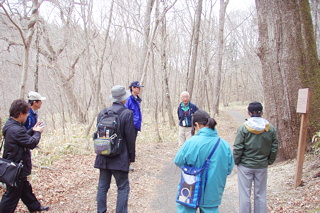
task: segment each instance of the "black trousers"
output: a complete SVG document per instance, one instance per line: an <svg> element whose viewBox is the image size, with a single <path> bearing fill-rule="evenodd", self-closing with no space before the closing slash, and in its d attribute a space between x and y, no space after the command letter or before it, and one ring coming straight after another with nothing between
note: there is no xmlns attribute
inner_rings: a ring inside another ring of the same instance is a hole
<svg viewBox="0 0 320 213"><path fill-rule="evenodd" d="M40 203L35 196L32 191L32 187L27 178L28 177L24 178L23 178L17 182L18 187L11 187L7 185L6 190L6 192L4 193L0 203L0 213L14 213L14 212L19 201L21 199L22 201L27 207L29 211L35 211L40 208L41 204Z"/></svg>

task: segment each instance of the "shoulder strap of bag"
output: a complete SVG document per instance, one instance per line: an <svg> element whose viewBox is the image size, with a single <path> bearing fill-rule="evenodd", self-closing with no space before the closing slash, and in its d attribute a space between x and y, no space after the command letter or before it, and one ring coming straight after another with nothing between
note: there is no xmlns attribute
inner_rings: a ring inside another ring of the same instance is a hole
<svg viewBox="0 0 320 213"><path fill-rule="evenodd" d="M217 148L220 142L220 138L219 138L210 154L206 160L203 166L203 167L205 171L204 186L204 193L206 189L207 178L208 174L208 169L210 164L210 160L212 156Z"/></svg>
<svg viewBox="0 0 320 213"><path fill-rule="evenodd" d="M220 142L220 138L219 138L214 147L210 154L206 160L203 166L204 167L210 163L210 160L212 156L217 148Z"/></svg>

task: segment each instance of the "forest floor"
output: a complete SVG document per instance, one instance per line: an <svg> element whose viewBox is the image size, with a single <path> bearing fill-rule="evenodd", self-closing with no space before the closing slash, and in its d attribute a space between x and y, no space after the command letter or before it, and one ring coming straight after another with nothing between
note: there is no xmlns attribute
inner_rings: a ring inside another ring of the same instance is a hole
<svg viewBox="0 0 320 213"><path fill-rule="evenodd" d="M50 148L46 145L40 146L39 150L33 150L34 169L30 179L35 194L42 204L51 206L49 212L68 212L77 213L96 212L96 201L95 201L99 171L93 168L95 157L91 148L87 151L80 152L76 150L88 149L82 138L78 144L68 144L69 150L73 147L75 151L65 152L59 156L51 157L49 166L44 166L43 159L51 155L54 148ZM137 142L136 162L132 164L134 171L129 174L131 188L129 202L129 212L134 213L164 212L168 213L175 212L175 201L174 201L176 186L179 180L179 171L172 162L175 155L179 148L177 144L177 130L162 126L160 130L163 137L163 142L155 142L151 139L154 132L150 124L145 123L143 131L139 134ZM302 185L293 190L293 184L295 169L295 160L277 162L268 168L268 204L269 212L320 212L320 177L314 177L320 170L320 156L307 153L303 167ZM234 140L237 128L243 120L245 109L222 110L216 119L218 123L217 129L221 137L230 142ZM233 173L229 175L220 210L221 213L238 212L237 187L237 172L235 167ZM108 213L115 212L116 198L117 194L114 179L108 194ZM28 212L21 200L15 212ZM44 136L44 140L50 141L52 138ZM0 187L0 197L5 190Z"/></svg>

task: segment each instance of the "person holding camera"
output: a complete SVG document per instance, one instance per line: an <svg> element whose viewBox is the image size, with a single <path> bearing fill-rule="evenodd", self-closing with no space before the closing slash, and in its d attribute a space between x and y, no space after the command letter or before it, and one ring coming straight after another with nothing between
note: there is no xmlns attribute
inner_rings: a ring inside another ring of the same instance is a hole
<svg viewBox="0 0 320 213"><path fill-rule="evenodd" d="M17 187L6 186L6 190L2 197L0 204L0 213L13 213L20 199L27 207L30 212L46 211L50 208L47 206L42 206L33 193L31 185L27 178L31 173L32 168L31 155L31 149L34 149L39 143L44 126L40 126L41 122L37 122L34 127L27 131L24 125L28 116L29 104L23 100L19 99L12 102L9 112L11 117L6 122L2 130L5 141L4 146L3 158L10 160L17 163L22 162L23 166L20 173L20 176L17 182Z"/></svg>

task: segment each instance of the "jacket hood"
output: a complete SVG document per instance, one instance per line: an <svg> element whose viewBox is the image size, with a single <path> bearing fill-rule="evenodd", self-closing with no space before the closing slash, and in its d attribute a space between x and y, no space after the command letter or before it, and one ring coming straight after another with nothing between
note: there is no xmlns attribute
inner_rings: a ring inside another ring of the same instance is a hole
<svg viewBox="0 0 320 213"><path fill-rule="evenodd" d="M270 125L269 123L266 119L259 117L252 117L248 119L247 120L244 124L248 131L254 134L260 134L266 131L267 133L270 129Z"/></svg>
<svg viewBox="0 0 320 213"><path fill-rule="evenodd" d="M12 118L10 118L6 121L6 125L4 125L2 130L2 134L5 135L6 131L12 126L16 124L22 125L20 123Z"/></svg>

